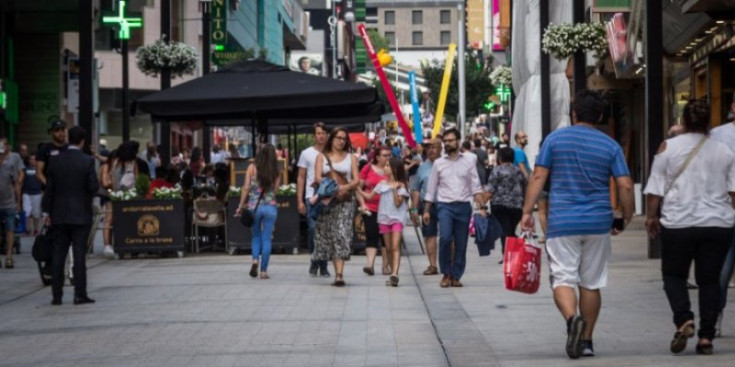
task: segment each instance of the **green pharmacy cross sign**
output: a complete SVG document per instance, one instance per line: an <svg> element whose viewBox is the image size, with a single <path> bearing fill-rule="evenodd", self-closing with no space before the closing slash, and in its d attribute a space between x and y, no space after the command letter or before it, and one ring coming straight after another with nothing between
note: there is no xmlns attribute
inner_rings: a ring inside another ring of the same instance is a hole
<svg viewBox="0 0 735 367"><path fill-rule="evenodd" d="M500 101L504 103L509 101L511 96L511 90L508 86L502 85L498 87L497 87L495 93L500 97Z"/></svg>
<svg viewBox="0 0 735 367"><path fill-rule="evenodd" d="M118 38L121 40L126 40L130 38L130 28L138 28L142 27L142 17L126 17L125 14L126 1L121 0L119 3L118 11L116 15L112 16L103 16L103 24L115 25L119 26Z"/></svg>

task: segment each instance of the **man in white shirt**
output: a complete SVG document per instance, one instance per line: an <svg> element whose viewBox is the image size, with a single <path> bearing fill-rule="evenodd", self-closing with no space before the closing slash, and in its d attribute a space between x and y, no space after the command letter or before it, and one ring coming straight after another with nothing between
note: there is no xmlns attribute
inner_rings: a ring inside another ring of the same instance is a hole
<svg viewBox="0 0 735 367"><path fill-rule="evenodd" d="M727 296L729 284L735 267L735 236L727 253L720 277L720 289L721 293L720 312L716 326L716 336L721 336L722 322L724 309L727 303ZM710 137L725 144L735 153L735 94L728 114L728 118L726 123L711 130Z"/></svg>
<svg viewBox="0 0 735 367"><path fill-rule="evenodd" d="M441 287L462 287L460 280L464 272L466 261L466 251L472 207L470 203L473 197L478 206L483 205L482 196L482 190L476 167L476 156L471 153L459 153L460 133L455 129L450 129L444 133L443 138L444 145L447 155L437 160L433 165L425 196L424 222L429 224L432 204L437 204L437 214L439 222L439 259L440 271L444 276L440 283ZM451 254L451 245L454 241L454 255Z"/></svg>
<svg viewBox="0 0 735 367"><path fill-rule="evenodd" d="M212 151L210 154L210 163L213 164L224 162L227 156L225 151L222 150L218 144L216 144L212 147Z"/></svg>
<svg viewBox="0 0 735 367"><path fill-rule="evenodd" d="M315 179L315 167L318 155L320 154L327 140L328 134L325 123L317 122L314 126L314 146L308 148L302 151L297 164L298 168L297 189L297 200L299 213L307 216L308 235L307 241L309 253L312 253L314 249L314 241L315 221L307 215L311 205L307 200L314 195L315 190L312 186ZM311 260L311 264L309 270L310 276L317 276L317 269L322 277L330 277L327 267L327 261L317 261Z"/></svg>

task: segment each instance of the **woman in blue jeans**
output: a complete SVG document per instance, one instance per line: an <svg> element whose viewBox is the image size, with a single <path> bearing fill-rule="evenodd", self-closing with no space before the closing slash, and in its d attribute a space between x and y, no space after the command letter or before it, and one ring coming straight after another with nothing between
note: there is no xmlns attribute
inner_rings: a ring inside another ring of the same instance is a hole
<svg viewBox="0 0 735 367"><path fill-rule="evenodd" d="M275 193L280 183L280 176L277 169L275 148L271 144L267 144L259 151L254 164L250 165L246 173L245 183L242 190L239 206L235 214L239 217L244 209L254 210L254 220L252 228L252 263L249 275L254 278L258 276L258 268L260 263L260 279L269 279L267 269L272 248L272 235L277 215L277 205L275 197Z"/></svg>

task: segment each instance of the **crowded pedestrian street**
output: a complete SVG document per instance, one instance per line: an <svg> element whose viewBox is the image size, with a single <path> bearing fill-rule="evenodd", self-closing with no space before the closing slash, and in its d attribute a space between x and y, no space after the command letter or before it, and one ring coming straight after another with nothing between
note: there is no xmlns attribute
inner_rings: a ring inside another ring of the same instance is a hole
<svg viewBox="0 0 735 367"><path fill-rule="evenodd" d="M364 256L354 255L344 268L348 286L343 288L329 287L330 278L311 278L305 273L309 255L273 255L268 282L248 277L244 257L219 254L179 258L144 258L114 261L93 254L88 261L88 290L97 299L95 305L53 307L49 303L48 288L42 287L30 253L30 242L24 237L22 253L16 256L18 268L4 274L0 287L0 366L421 366L730 366L735 352L735 301L730 297L723 322L723 337L717 339L717 354L704 358L696 356L692 347L678 355L670 354L671 316L662 285L659 260L646 260L646 240L642 218L638 216L624 233L613 238L609 287L603 291L604 302L597 330L595 358L569 360L563 349L566 337L564 324L550 300L547 259L542 260L541 289L531 296L504 289L501 265L497 265L498 251L481 258L471 242L468 251L468 264L463 288L439 288L439 277L420 274L427 264L412 227L406 227L404 234L408 251L404 255L400 288L386 287L380 277L369 277L361 272ZM103 244L100 236L94 245L99 255Z"/></svg>

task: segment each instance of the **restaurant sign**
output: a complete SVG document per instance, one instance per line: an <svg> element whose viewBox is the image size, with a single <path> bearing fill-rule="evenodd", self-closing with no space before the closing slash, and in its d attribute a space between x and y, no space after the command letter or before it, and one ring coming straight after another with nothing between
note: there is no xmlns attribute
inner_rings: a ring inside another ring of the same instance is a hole
<svg viewBox="0 0 735 367"><path fill-rule="evenodd" d="M179 200L133 200L113 202L114 234L114 248L117 253L147 251L159 251L163 252L176 251L184 251L184 214L183 201Z"/></svg>
<svg viewBox="0 0 735 367"><path fill-rule="evenodd" d="M218 66L225 66L233 61L245 58L245 51L236 41L230 42L227 29L227 15L228 13L227 0L213 0L211 6L211 43L213 52L212 55L212 62Z"/></svg>

